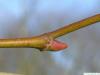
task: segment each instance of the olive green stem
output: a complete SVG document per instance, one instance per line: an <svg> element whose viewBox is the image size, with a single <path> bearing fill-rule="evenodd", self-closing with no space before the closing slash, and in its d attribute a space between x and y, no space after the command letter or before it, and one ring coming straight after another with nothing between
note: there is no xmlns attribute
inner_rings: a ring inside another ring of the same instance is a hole
<svg viewBox="0 0 100 75"><path fill-rule="evenodd" d="M87 18L77 22L73 23L69 25L65 25L65 26L59 29L49 33L49 36L53 36L51 37L56 38L69 33L77 30L87 26L91 25L95 23L100 22L100 14L97 14L97 15Z"/></svg>
<svg viewBox="0 0 100 75"><path fill-rule="evenodd" d="M44 38L37 37L33 37L31 38L22 38L8 39L0 39L0 48L44 48L46 43L49 42L43 39Z"/></svg>
<svg viewBox="0 0 100 75"><path fill-rule="evenodd" d="M41 35L29 38L22 38L8 39L0 39L0 48L24 48L22 47L29 48L36 48L42 50L40 49L45 49L46 47L46 43L47 45L52 38L53 40L56 39L56 38L69 33L77 30L87 26L91 25L95 23L100 22L100 14L97 14L97 15L90 17L80 21L73 23L69 25L66 25L66 26L51 32L46 33Z"/></svg>

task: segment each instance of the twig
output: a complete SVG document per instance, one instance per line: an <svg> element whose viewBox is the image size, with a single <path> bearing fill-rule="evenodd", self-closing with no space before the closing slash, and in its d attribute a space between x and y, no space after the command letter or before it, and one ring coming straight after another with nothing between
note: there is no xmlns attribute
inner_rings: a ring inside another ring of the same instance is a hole
<svg viewBox="0 0 100 75"><path fill-rule="evenodd" d="M77 30L84 27L91 25L95 23L100 22L100 14L97 14L97 15L87 18L77 22L73 23L69 25L66 25L66 26L54 31L49 33L49 35L53 37L54 38L56 38L69 33Z"/></svg>
<svg viewBox="0 0 100 75"><path fill-rule="evenodd" d="M31 48L36 48L42 50L40 51L48 50L57 51L63 49L67 47L67 45L63 43L56 40L55 41L56 38L69 33L77 30L87 26L91 25L95 23L100 22L100 14L96 14L98 15L93 16L77 22L71 24L61 28L54 31L50 32L37 36L30 38L22 38L8 39L0 39L0 48L24 48L22 47Z"/></svg>

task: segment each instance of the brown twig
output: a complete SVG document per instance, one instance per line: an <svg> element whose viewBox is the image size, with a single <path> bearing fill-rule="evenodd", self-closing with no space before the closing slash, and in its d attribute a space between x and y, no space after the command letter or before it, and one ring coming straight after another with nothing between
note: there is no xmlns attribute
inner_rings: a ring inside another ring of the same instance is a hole
<svg viewBox="0 0 100 75"><path fill-rule="evenodd" d="M53 37L54 38L56 38L69 33L77 30L84 27L91 25L95 23L100 22L100 14L97 14L97 15L87 18L77 22L71 24L66 26L65 24L65 27L63 27L59 29L49 33L49 35Z"/></svg>
<svg viewBox="0 0 100 75"><path fill-rule="evenodd" d="M48 43L49 45L51 41L55 41L56 38L69 33L77 30L84 27L91 25L95 23L100 22L100 14L96 14L98 15L93 16L77 22L71 24L61 28L54 31L50 32L37 36L30 38L22 38L8 39L0 39L0 48L22 48L20 47L24 48L23 47L29 48L27 47L32 48L36 48L42 50L46 50L44 49L49 50L55 50L54 47L53 49L51 44L48 48L47 45Z"/></svg>

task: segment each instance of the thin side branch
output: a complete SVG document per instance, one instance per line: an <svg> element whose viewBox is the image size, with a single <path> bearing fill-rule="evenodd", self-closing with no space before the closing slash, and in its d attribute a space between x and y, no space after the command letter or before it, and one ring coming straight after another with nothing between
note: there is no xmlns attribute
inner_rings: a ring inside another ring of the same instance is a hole
<svg viewBox="0 0 100 75"><path fill-rule="evenodd" d="M54 31L49 33L49 35L53 37L54 38L56 38L69 33L77 30L84 27L91 25L95 23L100 22L100 14L97 14L97 15L87 18L77 22L71 24L66 26Z"/></svg>

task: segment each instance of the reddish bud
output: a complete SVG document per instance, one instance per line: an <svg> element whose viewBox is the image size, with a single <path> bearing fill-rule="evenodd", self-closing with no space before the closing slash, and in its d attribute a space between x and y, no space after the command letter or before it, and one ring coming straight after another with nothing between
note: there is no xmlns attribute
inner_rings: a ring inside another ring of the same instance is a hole
<svg viewBox="0 0 100 75"><path fill-rule="evenodd" d="M58 51L64 49L68 47L68 45L57 40L53 40L51 43L51 49L55 51Z"/></svg>

